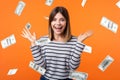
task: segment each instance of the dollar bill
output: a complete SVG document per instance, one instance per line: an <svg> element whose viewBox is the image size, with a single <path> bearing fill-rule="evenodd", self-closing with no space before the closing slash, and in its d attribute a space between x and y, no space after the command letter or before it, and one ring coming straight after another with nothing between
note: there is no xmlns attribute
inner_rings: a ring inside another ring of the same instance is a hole
<svg viewBox="0 0 120 80"><path fill-rule="evenodd" d="M116 3L116 5L119 9L120 7L120 0Z"/></svg>
<svg viewBox="0 0 120 80"><path fill-rule="evenodd" d="M31 24L29 22L24 26L28 29L32 28L31 27Z"/></svg>
<svg viewBox="0 0 120 80"><path fill-rule="evenodd" d="M83 8L85 5L87 0L82 0L82 3L81 4Z"/></svg>
<svg viewBox="0 0 120 80"><path fill-rule="evenodd" d="M87 45L86 44L83 50L83 52L92 53L92 47Z"/></svg>
<svg viewBox="0 0 120 80"><path fill-rule="evenodd" d="M51 6L54 0L46 0L45 4L48 6Z"/></svg>
<svg viewBox="0 0 120 80"><path fill-rule="evenodd" d="M18 4L17 8L16 6L15 15L16 13L19 17L20 16L26 4L22 1L19 1Z"/></svg>
<svg viewBox="0 0 120 80"><path fill-rule="evenodd" d="M107 55L105 59L99 64L98 68L103 71L105 71L107 68L114 60L111 56Z"/></svg>
<svg viewBox="0 0 120 80"><path fill-rule="evenodd" d="M8 71L8 75L12 75L16 74L16 73L18 69L11 69Z"/></svg>
<svg viewBox="0 0 120 80"><path fill-rule="evenodd" d="M118 24L117 24L105 17L102 17L100 24L101 25L111 31L115 33L116 33L118 28Z"/></svg>
<svg viewBox="0 0 120 80"><path fill-rule="evenodd" d="M84 72L71 71L69 75L69 78L77 80L87 80L88 76L88 74Z"/></svg>
<svg viewBox="0 0 120 80"><path fill-rule="evenodd" d="M8 37L1 41L2 48L6 48L16 43L16 40L14 34L13 34L9 36Z"/></svg>
<svg viewBox="0 0 120 80"><path fill-rule="evenodd" d="M44 39L40 39L35 42L36 45L44 45L50 42L50 39L48 38L42 38Z"/></svg>
<svg viewBox="0 0 120 80"><path fill-rule="evenodd" d="M30 61L29 66L30 67L34 70L43 75L44 75L44 74L46 70L38 65L37 65L32 61Z"/></svg>

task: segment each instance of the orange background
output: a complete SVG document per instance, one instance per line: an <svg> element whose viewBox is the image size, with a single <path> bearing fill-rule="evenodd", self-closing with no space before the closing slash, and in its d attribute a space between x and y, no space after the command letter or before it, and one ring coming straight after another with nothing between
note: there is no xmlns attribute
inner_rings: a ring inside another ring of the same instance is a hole
<svg viewBox="0 0 120 80"><path fill-rule="evenodd" d="M45 0L24 0L22 1L26 3L26 5L20 16L17 16L14 12L18 4L19 0L0 0L0 41L14 33L16 40L16 44L13 45L5 49L3 49L0 45L0 80L39 80L40 74L33 70L28 66L30 61L33 60L31 52L29 48L30 48L30 42L22 37L20 35L27 22L28 23L29 21L32 26L30 30L32 32L36 32L38 38L43 35L46 35L48 31L47 32L48 21L44 17L49 15L49 14L54 7L59 6L63 6L67 8L69 12L71 21L72 35L73 33L76 37L77 36L82 33L89 30L93 30L94 32L93 36L84 41L84 43L92 47L92 52L91 54L83 52L81 60L82 60L80 66L77 70L79 71L88 73L88 79L86 80L120 80L120 31L119 27L116 34L107 29L100 25L101 18L104 16L111 20L119 25L120 25L120 8L118 8L115 4L119 1L117 0L87 0L86 5L85 3L84 9L81 5L82 0L54 0L53 4L50 6L45 5ZM114 57L114 61L103 73L99 68L98 70L98 66L100 63L107 55L110 55L113 59ZM11 76L7 75L9 69L13 68L18 68L18 70L15 75L11 75Z"/></svg>

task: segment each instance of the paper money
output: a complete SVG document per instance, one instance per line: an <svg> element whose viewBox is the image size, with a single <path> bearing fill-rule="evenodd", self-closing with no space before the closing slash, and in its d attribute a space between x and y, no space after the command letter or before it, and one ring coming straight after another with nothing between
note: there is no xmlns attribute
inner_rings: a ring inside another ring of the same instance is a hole
<svg viewBox="0 0 120 80"><path fill-rule="evenodd" d="M32 61L30 61L29 66L30 67L41 74L44 75L44 74L46 70L38 65L37 65Z"/></svg>
<svg viewBox="0 0 120 80"><path fill-rule="evenodd" d="M17 71L19 69L11 69L8 71L8 75L14 75Z"/></svg>
<svg viewBox="0 0 120 80"><path fill-rule="evenodd" d="M19 17L20 16L26 4L22 1L19 1L17 8L16 6L15 15L16 13Z"/></svg>
<svg viewBox="0 0 120 80"><path fill-rule="evenodd" d="M2 48L7 48L8 46L12 46L11 45L16 43L16 40L14 34L12 34L12 35L8 37L1 41Z"/></svg>
<svg viewBox="0 0 120 80"><path fill-rule="evenodd" d="M48 6L51 6L54 0L46 0L45 4Z"/></svg>
<svg viewBox="0 0 120 80"><path fill-rule="evenodd" d="M44 39L40 39L35 42L36 45L44 45L50 42L50 39L46 38L48 39L42 38Z"/></svg>
<svg viewBox="0 0 120 80"><path fill-rule="evenodd" d="M116 5L119 9L120 7L120 0L116 3Z"/></svg>
<svg viewBox="0 0 120 80"><path fill-rule="evenodd" d="M81 2L82 7L84 7L87 0L82 0L82 4Z"/></svg>
<svg viewBox="0 0 120 80"><path fill-rule="evenodd" d="M88 76L88 74L84 72L71 71L69 75L69 79L70 78L77 80L87 80Z"/></svg>
<svg viewBox="0 0 120 80"><path fill-rule="evenodd" d="M92 47L87 45L86 44L83 50L83 52L92 53Z"/></svg>
<svg viewBox="0 0 120 80"><path fill-rule="evenodd" d="M32 28L31 27L31 24L29 22L24 26L28 29Z"/></svg>
<svg viewBox="0 0 120 80"><path fill-rule="evenodd" d="M100 24L101 25L109 30L110 30L115 33L117 32L118 26L118 25L105 17L102 17Z"/></svg>
<svg viewBox="0 0 120 80"><path fill-rule="evenodd" d="M108 55L109 56L105 56L107 57L99 64L98 68L103 71L105 71L107 68L114 60L112 57Z"/></svg>

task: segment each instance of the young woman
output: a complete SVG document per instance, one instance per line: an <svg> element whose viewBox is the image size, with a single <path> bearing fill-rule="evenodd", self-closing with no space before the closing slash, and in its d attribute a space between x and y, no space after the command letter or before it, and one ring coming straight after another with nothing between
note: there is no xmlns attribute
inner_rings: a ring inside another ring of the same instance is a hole
<svg viewBox="0 0 120 80"><path fill-rule="evenodd" d="M28 29L24 29L23 32L22 36L27 39L31 42L31 50L34 60L35 63L40 66L46 69L46 70L45 74L41 76L40 80L71 80L73 79L69 79L69 74L71 70L75 70L79 66L80 62L80 58L82 51L83 50L85 45L81 42L90 36L93 34L91 33L93 32L89 31L85 33L80 35L81 36L76 37L72 35L71 36L70 25L70 21L68 12L66 8L62 7L58 6L60 7L55 7L52 11L49 17L49 27L48 25L49 34L46 36L41 37L40 40L49 40L51 41L45 44L40 45L36 45L36 36L34 32L33 35L32 35Z"/></svg>

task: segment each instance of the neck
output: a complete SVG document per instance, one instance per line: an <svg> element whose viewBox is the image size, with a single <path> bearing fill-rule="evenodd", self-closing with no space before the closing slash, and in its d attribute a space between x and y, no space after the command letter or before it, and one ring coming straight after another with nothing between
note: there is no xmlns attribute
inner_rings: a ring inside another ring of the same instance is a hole
<svg viewBox="0 0 120 80"><path fill-rule="evenodd" d="M62 41L64 41L64 37L60 35L54 35L54 41L64 42Z"/></svg>

